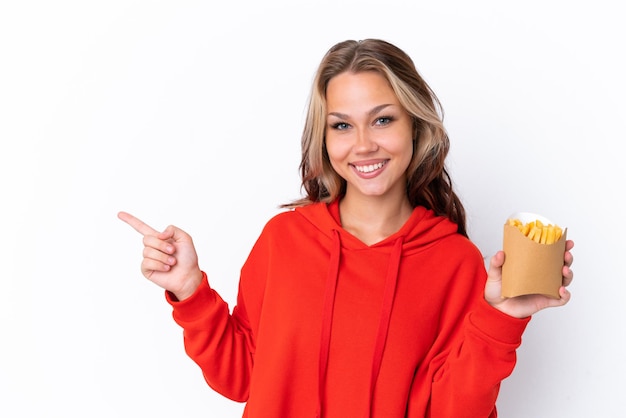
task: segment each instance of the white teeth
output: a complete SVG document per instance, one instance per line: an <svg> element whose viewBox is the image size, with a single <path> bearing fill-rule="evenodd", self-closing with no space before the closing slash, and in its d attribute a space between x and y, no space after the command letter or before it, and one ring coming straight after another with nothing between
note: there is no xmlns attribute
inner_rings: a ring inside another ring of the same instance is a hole
<svg viewBox="0 0 626 418"><path fill-rule="evenodd" d="M380 169L386 163L384 162L380 162L380 163L364 166L355 166L356 170L363 173L369 173L376 170Z"/></svg>

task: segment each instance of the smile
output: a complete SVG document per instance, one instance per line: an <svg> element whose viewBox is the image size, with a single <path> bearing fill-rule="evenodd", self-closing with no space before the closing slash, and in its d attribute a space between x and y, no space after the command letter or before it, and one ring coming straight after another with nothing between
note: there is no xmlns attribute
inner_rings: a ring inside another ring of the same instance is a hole
<svg viewBox="0 0 626 418"><path fill-rule="evenodd" d="M354 166L357 171L363 173L369 173L378 170L383 167L386 163L386 161L384 161L376 164L366 165L361 165L363 166L356 165Z"/></svg>

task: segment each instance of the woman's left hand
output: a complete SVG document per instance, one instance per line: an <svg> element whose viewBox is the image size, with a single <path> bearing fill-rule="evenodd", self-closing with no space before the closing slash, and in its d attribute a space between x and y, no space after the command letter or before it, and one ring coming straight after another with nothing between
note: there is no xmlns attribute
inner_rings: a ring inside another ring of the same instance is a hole
<svg viewBox="0 0 626 418"><path fill-rule="evenodd" d="M518 318L524 318L532 315L545 308L561 306L565 305L571 299L571 293L565 288L573 281L573 272L571 268L573 257L571 250L574 246L574 242L568 239L566 243L564 257L564 265L562 270L563 278L562 285L559 290L560 300L543 295L535 294L506 298L501 296L502 282L502 266L506 257L503 251L499 251L491 258L485 290L485 298L488 303L495 308L511 316Z"/></svg>

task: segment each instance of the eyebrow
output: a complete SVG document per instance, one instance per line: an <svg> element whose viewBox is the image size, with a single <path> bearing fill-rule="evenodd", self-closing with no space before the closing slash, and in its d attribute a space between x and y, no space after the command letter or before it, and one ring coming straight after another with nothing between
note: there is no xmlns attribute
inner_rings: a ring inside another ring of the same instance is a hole
<svg viewBox="0 0 626 418"><path fill-rule="evenodd" d="M369 111L367 115L372 116L378 113L384 109L389 106L392 106L392 104L383 104L376 106ZM341 119L347 119L350 117L346 114L345 114L338 112L331 112L327 115L329 116L333 116L337 117Z"/></svg>

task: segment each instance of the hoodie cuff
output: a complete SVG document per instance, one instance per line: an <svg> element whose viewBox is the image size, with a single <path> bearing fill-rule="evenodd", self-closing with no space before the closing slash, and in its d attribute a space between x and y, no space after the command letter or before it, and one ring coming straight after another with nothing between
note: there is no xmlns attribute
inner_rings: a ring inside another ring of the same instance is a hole
<svg viewBox="0 0 626 418"><path fill-rule="evenodd" d="M173 315L177 322L191 322L201 317L206 316L208 306L212 306L215 302L215 291L209 287L207 274L202 270L202 280L193 294L182 301L177 300L173 293L165 290L165 296L166 300L173 308Z"/></svg>
<svg viewBox="0 0 626 418"><path fill-rule="evenodd" d="M521 337L532 317L520 318L515 318L500 311L488 304L486 300L482 299L475 310L469 314L468 319L473 328L486 339L503 343L517 345L521 344Z"/></svg>

